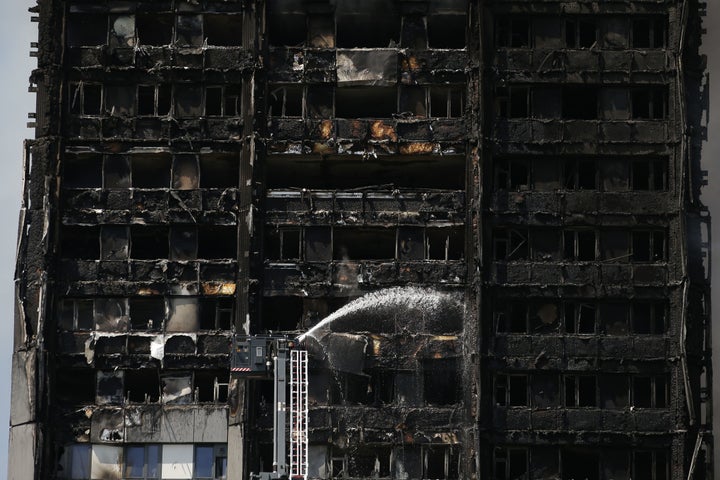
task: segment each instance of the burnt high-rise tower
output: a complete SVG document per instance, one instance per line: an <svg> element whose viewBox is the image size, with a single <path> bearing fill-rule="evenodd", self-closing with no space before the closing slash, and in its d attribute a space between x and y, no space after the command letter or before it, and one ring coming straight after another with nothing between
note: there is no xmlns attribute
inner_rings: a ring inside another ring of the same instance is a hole
<svg viewBox="0 0 720 480"><path fill-rule="evenodd" d="M34 139L27 142L18 252L9 473L10 479L247 479L251 472L272 470L272 389L269 382L231 379L228 356L232 334L301 333L364 294L375 295L346 308L324 341L329 362L316 355L310 366L309 477L314 479L647 480L709 479L712 475L711 392L707 212L698 199L704 179L699 155L706 104L703 59L698 55L703 4L695 0L534 1L530 0L40 0L32 10L40 33L31 87L38 94Z"/></svg>

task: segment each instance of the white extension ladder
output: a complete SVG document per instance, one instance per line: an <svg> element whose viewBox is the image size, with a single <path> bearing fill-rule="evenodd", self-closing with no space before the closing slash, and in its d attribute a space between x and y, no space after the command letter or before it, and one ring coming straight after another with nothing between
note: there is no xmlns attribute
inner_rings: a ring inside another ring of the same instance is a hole
<svg viewBox="0 0 720 480"><path fill-rule="evenodd" d="M292 349L290 367L290 478L306 480L308 467L308 358L307 351L298 349Z"/></svg>

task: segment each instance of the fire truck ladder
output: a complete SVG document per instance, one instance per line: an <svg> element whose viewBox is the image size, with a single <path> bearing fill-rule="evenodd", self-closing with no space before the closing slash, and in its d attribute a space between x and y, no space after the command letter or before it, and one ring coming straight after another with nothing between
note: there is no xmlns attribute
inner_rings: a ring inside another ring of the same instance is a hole
<svg viewBox="0 0 720 480"><path fill-rule="evenodd" d="M291 352L290 373L290 478L307 480L308 458L308 360L307 351L294 348Z"/></svg>

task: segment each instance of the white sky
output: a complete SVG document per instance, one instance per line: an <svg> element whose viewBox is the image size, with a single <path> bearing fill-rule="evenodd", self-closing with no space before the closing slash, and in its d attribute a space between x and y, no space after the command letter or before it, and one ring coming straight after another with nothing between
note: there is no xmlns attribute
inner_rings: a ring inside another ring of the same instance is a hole
<svg viewBox="0 0 720 480"><path fill-rule="evenodd" d="M36 41L36 24L30 22L30 15L26 9L35 3L25 0L9 0L3 9L0 21L0 147L3 165L0 178L0 236L0 319L0 351L3 355L0 361L0 425L9 425L10 374L13 328L13 278L18 215L21 188L22 140L32 135L32 131L25 128L28 112L35 112L34 97L27 93L28 77L35 64L34 59L29 57L30 42ZM713 315L716 324L720 316L720 256L720 168L715 160L720 157L720 132L716 129L720 123L720 108L712 108L710 112L709 139L703 154L703 168L708 170L710 187L705 189L703 199L716 217L712 235L714 239L713 258L715 262L715 277ZM717 52L720 45L720 29L712 27L720 25L720 2L710 1L708 5L708 16L703 24L709 33L704 40L705 52L711 52L708 65L712 83L711 106L718 104L716 99L720 98L720 56ZM716 382L715 394L716 406L720 401L720 328L716 328L713 336L717 351L714 359ZM5 476L7 461L7 435L0 432L0 477ZM720 432L720 412L715 417L716 431ZM716 477L720 479L720 460L716 460ZM716 448L716 459L720 458L720 440Z"/></svg>

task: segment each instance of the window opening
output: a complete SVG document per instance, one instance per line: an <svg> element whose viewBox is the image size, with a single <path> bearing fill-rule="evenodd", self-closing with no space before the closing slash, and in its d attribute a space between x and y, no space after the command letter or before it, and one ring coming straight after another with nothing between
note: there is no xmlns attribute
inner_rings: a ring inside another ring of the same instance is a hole
<svg viewBox="0 0 720 480"><path fill-rule="evenodd" d="M63 166L62 186L65 188L100 188L102 185L102 174L103 156L96 154L66 154Z"/></svg>
<svg viewBox="0 0 720 480"><path fill-rule="evenodd" d="M176 42L179 47L199 47L203 46L204 39L203 32L203 20L202 15L181 14L177 15L176 32Z"/></svg>
<svg viewBox="0 0 720 480"><path fill-rule="evenodd" d="M168 244L168 231L166 227L144 226L130 226L131 236L131 250L130 257L134 259L150 260L151 259L167 259L169 251Z"/></svg>
<svg viewBox="0 0 720 480"><path fill-rule="evenodd" d="M565 24L566 44L566 48L589 48L596 44L597 40L597 27L595 22L590 20L566 20Z"/></svg>
<svg viewBox="0 0 720 480"><path fill-rule="evenodd" d="M465 34L466 28L466 18L465 14L444 14L437 13L426 16L429 48L448 49L461 49L465 48L466 42Z"/></svg>
<svg viewBox="0 0 720 480"><path fill-rule="evenodd" d="M198 161L196 155L190 154L178 154L173 157L173 166L172 170L173 176L173 188L179 190L193 190L198 188L199 177L198 166Z"/></svg>
<svg viewBox="0 0 720 480"><path fill-rule="evenodd" d="M104 14L82 13L73 13L68 16L67 31L67 44L69 47L92 46L104 45L107 41L108 31L108 17Z"/></svg>
<svg viewBox="0 0 720 480"><path fill-rule="evenodd" d="M130 160L127 155L106 155L104 159L104 178L103 185L105 189L120 188L125 189L131 187L131 171Z"/></svg>
<svg viewBox="0 0 720 480"><path fill-rule="evenodd" d="M507 261L520 260L526 260L528 256L528 238L527 231L522 231L514 229L500 229L495 231L494 240L494 256L495 260L503 260Z"/></svg>
<svg viewBox="0 0 720 480"><path fill-rule="evenodd" d="M575 375L565 376L565 407L593 407L597 406L597 380L595 376Z"/></svg>
<svg viewBox="0 0 720 480"><path fill-rule="evenodd" d="M666 19L656 19L646 18L633 20L632 25L632 48L664 48L666 45Z"/></svg>
<svg viewBox="0 0 720 480"><path fill-rule="evenodd" d="M203 29L208 45L219 46L242 46L243 30L243 17L239 14L229 14L226 12L221 14L209 14L207 13L203 15L204 29Z"/></svg>
<svg viewBox="0 0 720 480"><path fill-rule="evenodd" d="M500 87L496 89L496 105L498 116L505 118L526 118L530 116L530 89L526 87L511 86L513 87Z"/></svg>
<svg viewBox="0 0 720 480"><path fill-rule="evenodd" d="M666 453L662 451L635 451L633 454L633 480L667 480L669 478L669 470L668 457Z"/></svg>
<svg viewBox="0 0 720 480"><path fill-rule="evenodd" d="M60 250L63 258L83 260L97 260L100 256L100 228L95 226L78 226L64 225L61 228L60 243Z"/></svg>
<svg viewBox="0 0 720 480"><path fill-rule="evenodd" d="M527 375L507 375L501 374L495 376L495 404L498 406L528 406L528 379Z"/></svg>
<svg viewBox="0 0 720 480"><path fill-rule="evenodd" d="M169 45L172 43L174 20L174 15L168 14L163 14L154 13L150 14L136 14L136 26L138 38L139 45L160 46Z"/></svg>
<svg viewBox="0 0 720 480"><path fill-rule="evenodd" d="M92 330L94 327L94 303L92 299L63 299L60 303L58 323L61 329L69 331L72 330Z"/></svg>
<svg viewBox="0 0 720 480"><path fill-rule="evenodd" d="M430 117L455 118L463 116L464 108L464 90L460 87L429 87L430 95Z"/></svg>
<svg viewBox="0 0 720 480"><path fill-rule="evenodd" d="M564 119L583 120L594 119L598 119L598 88L587 86L565 86L562 90L562 115Z"/></svg>
<svg viewBox="0 0 720 480"><path fill-rule="evenodd" d="M446 261L453 260L461 260L464 256L464 228L440 229L427 228L425 233L427 244L427 258L431 260L442 260Z"/></svg>
<svg viewBox="0 0 720 480"><path fill-rule="evenodd" d="M267 16L267 22L268 38L270 46L301 46L305 44L307 37L306 15L303 13L274 13Z"/></svg>
<svg viewBox="0 0 720 480"><path fill-rule="evenodd" d="M499 159L495 165L495 181L497 188L502 189L515 190L522 191L531 189L531 174L530 161L523 159Z"/></svg>
<svg viewBox="0 0 720 480"><path fill-rule="evenodd" d="M138 86L137 97L137 111L139 116L164 116L169 115L172 103L171 98L171 86L168 84L163 84L159 85L142 85Z"/></svg>
<svg viewBox="0 0 720 480"><path fill-rule="evenodd" d="M635 262L661 262L665 260L666 242L666 236L664 231L634 231L632 234L632 260Z"/></svg>
<svg viewBox="0 0 720 480"><path fill-rule="evenodd" d="M166 315L166 307L164 298L158 297L156 298L129 298L130 320L130 325L133 330L162 330Z"/></svg>
<svg viewBox="0 0 720 480"><path fill-rule="evenodd" d="M222 297L218 298L200 298L200 330L230 330L233 322L234 300L232 297Z"/></svg>
<svg viewBox="0 0 720 480"><path fill-rule="evenodd" d="M156 154L135 154L130 156L130 160L132 173L132 184L133 188L169 188L170 184L170 177L172 158L171 154L160 153Z"/></svg>
<svg viewBox="0 0 720 480"><path fill-rule="evenodd" d="M665 376L636 376L632 378L632 405L637 408L663 408L667 407L667 384Z"/></svg>
<svg viewBox="0 0 720 480"><path fill-rule="evenodd" d="M596 161L592 159L567 159L563 162L564 168L563 174L565 181L565 188L572 190L596 190L598 185Z"/></svg>
<svg viewBox="0 0 720 480"><path fill-rule="evenodd" d="M526 478L529 470L528 459L529 457L527 448L516 448L496 447L494 450L494 480L518 479L522 479Z"/></svg>
<svg viewBox="0 0 720 480"><path fill-rule="evenodd" d="M383 3L383 8L375 11L383 11L383 16L368 12L349 14L339 11L336 17L337 25L337 48L394 48L399 44L400 30L400 17L392 10L392 4Z"/></svg>
<svg viewBox="0 0 720 480"><path fill-rule="evenodd" d="M330 49L335 47L335 20L333 15L323 15L316 14L308 16L308 25L310 46L316 48L326 48Z"/></svg>
<svg viewBox="0 0 720 480"><path fill-rule="evenodd" d="M81 82L79 83L71 84L70 93L70 105L71 113L75 114L97 116L102 114L103 94L103 87L99 84L90 84Z"/></svg>
<svg viewBox="0 0 720 480"><path fill-rule="evenodd" d="M460 383L458 376L458 360L455 358L444 358L442 359L429 359L423 361L423 377L424 375L423 389L424 399L428 405L452 405L457 403L461 400Z"/></svg>
<svg viewBox="0 0 720 480"><path fill-rule="evenodd" d="M633 333L640 334L663 334L666 330L666 306L661 302L637 302L632 304L632 321Z"/></svg>
<svg viewBox="0 0 720 480"><path fill-rule="evenodd" d="M564 259L574 261L591 261L596 259L596 233L592 230L563 230Z"/></svg>
<svg viewBox="0 0 720 480"><path fill-rule="evenodd" d="M127 401L134 403L147 403L149 402L158 403L160 395L160 382L157 370L145 368L147 369L133 369L124 371L124 396Z"/></svg>
<svg viewBox="0 0 720 480"><path fill-rule="evenodd" d="M651 160L644 159L640 160L633 160L631 164L632 189L640 191L658 191L667 189L667 164L665 160Z"/></svg>
<svg viewBox="0 0 720 480"><path fill-rule="evenodd" d="M496 45L499 47L526 48L530 46L530 20L523 18L516 18L502 17L497 19L496 26Z"/></svg>
<svg viewBox="0 0 720 480"><path fill-rule="evenodd" d="M303 87L296 85L286 85L284 86L270 86L269 99L269 116L290 117L302 117L303 113Z"/></svg>
<svg viewBox="0 0 720 480"><path fill-rule="evenodd" d="M301 230L297 229L271 229L267 230L266 239L266 257L270 260L299 260L301 249Z"/></svg>
<svg viewBox="0 0 720 480"><path fill-rule="evenodd" d="M240 158L238 153L215 153L213 154L204 154L200 155L200 188L237 188L239 184L240 172Z"/></svg>
<svg viewBox="0 0 720 480"><path fill-rule="evenodd" d="M105 225L101 227L101 260L127 260L129 251L129 233L126 226L110 225Z"/></svg>
<svg viewBox="0 0 720 480"><path fill-rule="evenodd" d="M647 87L642 89L636 89L631 91L631 95L632 119L650 120L663 119L667 117L667 108L668 104L667 95L667 89L663 87Z"/></svg>
<svg viewBox="0 0 720 480"><path fill-rule="evenodd" d="M336 117L341 118L391 118L397 111L397 87L342 87L335 90L335 107Z"/></svg>
<svg viewBox="0 0 720 480"><path fill-rule="evenodd" d="M198 258L205 259L237 259L237 226L214 226L212 227L198 228Z"/></svg>
<svg viewBox="0 0 720 480"><path fill-rule="evenodd" d="M580 302L582 303L568 302L563 303L565 326L566 333L588 334L592 334L596 333L597 314L597 307L595 304Z"/></svg>

